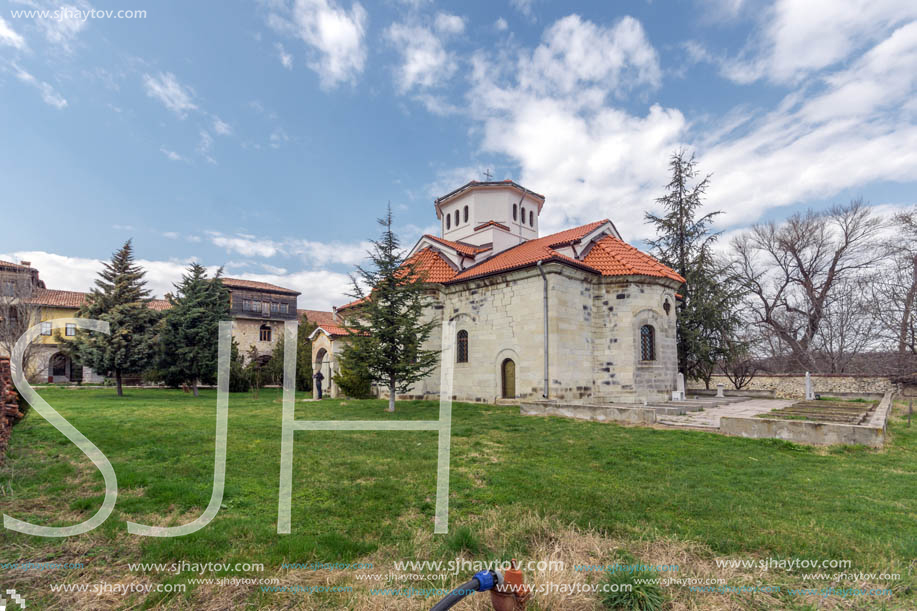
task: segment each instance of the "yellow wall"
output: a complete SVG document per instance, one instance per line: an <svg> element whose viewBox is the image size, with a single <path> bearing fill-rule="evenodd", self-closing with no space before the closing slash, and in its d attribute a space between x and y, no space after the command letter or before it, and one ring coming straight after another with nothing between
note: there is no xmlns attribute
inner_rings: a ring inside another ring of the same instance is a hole
<svg viewBox="0 0 917 611"><path fill-rule="evenodd" d="M78 309L73 308L51 307L43 306L40 311L40 321L47 321L59 318L73 318L77 316ZM48 336L40 335L37 341L43 344L58 344L55 337L58 327L55 325L52 329L52 335ZM60 328L60 336L66 339L65 335L65 330L62 325Z"/></svg>

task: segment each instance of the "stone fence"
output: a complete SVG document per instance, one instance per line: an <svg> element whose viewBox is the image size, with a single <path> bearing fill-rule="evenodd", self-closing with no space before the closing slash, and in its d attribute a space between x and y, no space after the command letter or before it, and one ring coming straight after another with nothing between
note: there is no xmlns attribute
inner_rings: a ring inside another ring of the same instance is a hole
<svg viewBox="0 0 917 611"><path fill-rule="evenodd" d="M11 377L10 362L7 357L0 357L0 465L4 462L5 456L13 425L21 419L24 414L19 409L18 394L15 390Z"/></svg>
<svg viewBox="0 0 917 611"><path fill-rule="evenodd" d="M876 376L853 376L834 374L811 374L811 380L816 394L852 398L861 395L870 396L883 395L887 392L897 390L896 386L888 377ZM803 398L805 394L805 375L789 374L772 374L768 375L757 375L743 390L773 392L776 398L787 399ZM717 383L723 383L727 392L735 388L725 375L714 375L710 385L713 390ZM687 391L705 388L703 381L697 380L688 380Z"/></svg>

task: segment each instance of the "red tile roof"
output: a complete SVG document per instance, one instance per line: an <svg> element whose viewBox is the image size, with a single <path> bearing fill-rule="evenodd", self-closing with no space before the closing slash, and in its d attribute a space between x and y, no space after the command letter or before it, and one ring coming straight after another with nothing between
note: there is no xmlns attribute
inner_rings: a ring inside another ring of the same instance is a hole
<svg viewBox="0 0 917 611"><path fill-rule="evenodd" d="M427 272L426 281L436 283L449 284L532 266L540 260L544 262L556 261L605 276L644 276L666 278L682 283L684 279L674 271L647 254L608 233L595 240L583 259L579 260L564 254L556 250L581 242L584 238L610 221L602 220L521 243L462 271L458 271L436 250L429 247L421 249L411 259L419 269ZM359 304L359 300L341 307L338 311ZM448 242L433 236L425 236L440 242Z"/></svg>
<svg viewBox="0 0 917 611"><path fill-rule="evenodd" d="M301 319L304 315L309 322L320 326L326 324L335 324L334 316L333 312L303 309L298 309L297 312Z"/></svg>
<svg viewBox="0 0 917 611"><path fill-rule="evenodd" d="M322 330L332 337L349 336L350 334L346 328L342 326L334 324L323 324L318 326L318 329Z"/></svg>
<svg viewBox="0 0 917 611"><path fill-rule="evenodd" d="M37 288L33 290L29 303L49 307L56 307L70 309L79 309L85 302L88 294L83 292L68 291L62 290L52 290Z"/></svg>
<svg viewBox="0 0 917 611"><path fill-rule="evenodd" d="M158 311L163 311L171 309L172 305L168 300L164 299L154 299L149 302L149 308Z"/></svg>
<svg viewBox="0 0 917 611"><path fill-rule="evenodd" d="M494 226L505 230L510 231L509 227L503 224L496 221L491 220L491 221L486 222L476 226L474 229L476 231L480 230L489 226Z"/></svg>
<svg viewBox="0 0 917 611"><path fill-rule="evenodd" d="M247 289L286 294L291 295L300 295L300 292L294 290L263 282L249 280L221 277L223 285L231 289Z"/></svg>
<svg viewBox="0 0 917 611"><path fill-rule="evenodd" d="M684 278L651 256L612 236L604 236L595 242L593 246L584 259L585 263L607 276L638 275L669 278L683 284Z"/></svg>
<svg viewBox="0 0 917 611"><path fill-rule="evenodd" d="M540 260L546 261L551 260L562 261L575 266L590 269L582 262L557 252L554 248L568 245L581 239L608 221L603 220L535 239L523 242L475 265L454 276L450 281L455 282L531 266Z"/></svg>
<svg viewBox="0 0 917 611"><path fill-rule="evenodd" d="M425 237L434 241L452 248L464 256L473 258L476 254L490 250L491 246L479 246L456 241L445 240L445 239L427 234Z"/></svg>
<svg viewBox="0 0 917 611"><path fill-rule="evenodd" d="M423 278L426 282L437 283L443 283L455 277L457 270L438 252L431 248L424 248L416 253L416 254L405 262L407 264L413 264L414 268Z"/></svg>

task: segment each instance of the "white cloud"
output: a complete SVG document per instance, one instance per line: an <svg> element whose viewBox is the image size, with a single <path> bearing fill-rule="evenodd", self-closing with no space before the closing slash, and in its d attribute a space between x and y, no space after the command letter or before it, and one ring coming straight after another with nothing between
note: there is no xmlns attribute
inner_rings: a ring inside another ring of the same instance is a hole
<svg viewBox="0 0 917 611"><path fill-rule="evenodd" d="M307 264L316 267L327 265L341 265L352 266L365 261L367 251L372 247L369 242L348 243L336 242L323 242L301 239L289 239L279 240L246 234L227 235L216 231L208 231L208 235L210 242L228 252L250 257L272 258L276 256L297 257Z"/></svg>
<svg viewBox="0 0 917 611"><path fill-rule="evenodd" d="M71 44L76 38L88 25L89 19L83 17L92 10L92 6L83 0L74 4L46 5L51 11L58 10L57 17L45 17L35 16L35 22L43 32L47 40L69 52L71 48Z"/></svg>
<svg viewBox="0 0 917 611"><path fill-rule="evenodd" d="M435 16L434 26L437 31L444 34L458 35L465 31L465 19L459 16L440 12Z"/></svg>
<svg viewBox="0 0 917 611"><path fill-rule="evenodd" d="M804 80L772 108L737 107L721 116L686 118L679 109L652 104L645 113L634 113L615 106L618 93L640 86L650 90L661 81L654 53L636 21L627 19L608 29L569 16L547 29L543 44L511 61L479 53L474 58L467 101L480 128L482 153L500 155L521 171L515 179L549 197L541 218L545 232L606 217L613 219L628 240L646 238L651 230L643 221L643 211L653 207L668 178L667 160L675 149L685 146L697 153L701 172L713 172L707 207L726 211L717 224L723 227L743 226L756 220L766 209L828 198L876 181L917 181L917 108L912 97L917 85L917 22L902 26L839 69ZM477 168L465 168L447 184L438 184L437 196L479 175Z"/></svg>
<svg viewBox="0 0 917 611"><path fill-rule="evenodd" d="M284 68L288 70L292 70L293 66L293 56L285 50L284 46L280 43L276 43L275 47L278 53L278 56Z"/></svg>
<svg viewBox="0 0 917 611"><path fill-rule="evenodd" d="M852 55L884 38L894 29L917 17L917 3L892 0L810 0L803 2L792 0L780 0L771 8L761 12L759 33L739 56L723 62L723 75L741 83L748 83L763 78L779 83L796 83L810 73L839 64Z"/></svg>
<svg viewBox="0 0 917 611"><path fill-rule="evenodd" d="M275 267L270 273L264 274L245 273L231 276L251 280L265 282L301 291L298 301L298 308L328 310L351 300L346 294L352 289L347 274L326 271L308 270L291 272ZM35 268L39 269L41 279L52 289L88 292L93 285L99 271L103 270L103 261L98 259L75 257L40 251L21 251L0 255L0 260L29 260ZM174 292L174 283L179 282L194 258L172 261L138 259L136 263L146 271L147 286L156 298L161 298L168 292ZM209 275L216 274L219 265L205 265Z"/></svg>
<svg viewBox="0 0 917 611"><path fill-rule="evenodd" d="M447 50L444 43L446 39L462 33L465 27L465 19L460 16L439 12L429 25L421 24L416 16L412 16L408 22L391 24L385 31L385 37L401 56L401 62L395 71L397 89L403 94L413 90L429 89L445 85L458 69L458 60L455 54ZM449 114L448 105L443 100L420 92L416 97L427 106L430 111L439 114Z"/></svg>
<svg viewBox="0 0 917 611"><path fill-rule="evenodd" d="M161 73L154 77L148 74L143 75L144 86L148 96L157 99L168 109L183 119L188 111L195 110L199 107L193 102L194 95L193 90L180 84L173 73Z"/></svg>
<svg viewBox="0 0 917 611"><path fill-rule="evenodd" d="M167 157L170 161L187 161L183 156L176 152L168 149L164 145L160 147L160 152Z"/></svg>
<svg viewBox="0 0 917 611"><path fill-rule="evenodd" d="M38 89L45 103L58 109L59 110L67 107L68 103L66 99L57 92L51 84L39 80L31 74L15 64L10 64L16 73L16 78L22 82L30 85Z"/></svg>
<svg viewBox="0 0 917 611"><path fill-rule="evenodd" d="M502 16L494 22L494 26L497 31L505 31L509 28L508 23Z"/></svg>
<svg viewBox="0 0 917 611"><path fill-rule="evenodd" d="M232 129L230 125L223 121L219 117L215 116L213 118L213 130L216 134L221 135L229 135L232 133Z"/></svg>
<svg viewBox="0 0 917 611"><path fill-rule="evenodd" d="M534 14L533 10L534 0L510 0L510 4L518 11L523 15L529 18L534 20Z"/></svg>
<svg viewBox="0 0 917 611"><path fill-rule="evenodd" d="M344 83L353 83L363 71L367 54L365 43L365 36L368 17L366 11L359 2L354 2L349 10L342 8L333 0L296 0L291 8L278 2L272 7L276 10L270 13L267 20L269 25L279 32L295 36L307 44L310 50L308 66L319 75L322 88L332 89Z"/></svg>
<svg viewBox="0 0 917 611"><path fill-rule="evenodd" d="M213 165L218 164L212 155L213 141L213 137L205 130L201 129L199 132L199 142L197 148L197 152L209 163Z"/></svg>
<svg viewBox="0 0 917 611"><path fill-rule="evenodd" d="M0 18L0 45L10 46L19 50L24 50L26 47L25 39L15 31L12 28L1 16Z"/></svg>
<svg viewBox="0 0 917 611"><path fill-rule="evenodd" d="M271 132L269 140L271 148L277 149L290 140L289 135L282 128L278 127Z"/></svg>
<svg viewBox="0 0 917 611"><path fill-rule="evenodd" d="M212 243L217 246L225 249L229 252L234 252L246 256L256 256L269 258L282 253L281 245L270 239L258 239L253 236L241 234L234 236L227 236L217 232L208 232L209 238Z"/></svg>

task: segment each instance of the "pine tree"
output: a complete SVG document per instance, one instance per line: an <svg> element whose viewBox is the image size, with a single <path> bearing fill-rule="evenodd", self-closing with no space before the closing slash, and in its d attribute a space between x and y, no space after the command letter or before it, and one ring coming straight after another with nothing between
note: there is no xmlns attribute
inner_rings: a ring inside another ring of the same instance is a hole
<svg viewBox="0 0 917 611"><path fill-rule="evenodd" d="M197 398L199 383L215 383L218 363L219 322L229 318L229 296L220 279L221 270L210 280L204 267L192 262L180 283L175 285L176 295L168 297L172 307L165 313L159 344L159 369L166 382L173 386L188 382Z"/></svg>
<svg viewBox="0 0 917 611"><path fill-rule="evenodd" d="M422 348L436 324L433 320L423 321L424 311L429 304L424 279L410 263L403 260L398 240L392 229L392 216L390 205L385 217L378 220L383 229L381 239L372 242L371 268L357 267L357 276L352 276L353 288L351 297L362 301L347 322L350 335L343 351L343 360L351 362L359 362L364 365L372 381L389 389L389 412L395 411L395 397L398 392L407 392L413 384L428 376L438 363L439 352Z"/></svg>
<svg viewBox="0 0 917 611"><path fill-rule="evenodd" d="M737 307L742 295L728 266L719 262L711 249L719 234L711 229L713 221L720 211L710 212L699 217L711 175L706 175L699 182L695 158L681 149L672 155L669 165L672 177L666 188L666 194L655 201L663 207L662 217L648 212L645 220L655 226L657 238L648 241L656 258L679 273L687 281L678 291L683 297L677 320L677 341L679 368L687 377L702 379L708 384L717 363L728 357L739 322Z"/></svg>
<svg viewBox="0 0 917 611"><path fill-rule="evenodd" d="M134 263L132 244L130 239L119 250L114 253L110 262L106 263L79 313L80 317L107 321L110 326L110 334L78 331L72 343L71 353L77 361L99 372L113 372L116 380L118 397L123 396L122 381L125 373L140 373L148 366L154 354L155 347L154 340L160 315L149 307L150 291L146 289L145 272Z"/></svg>

